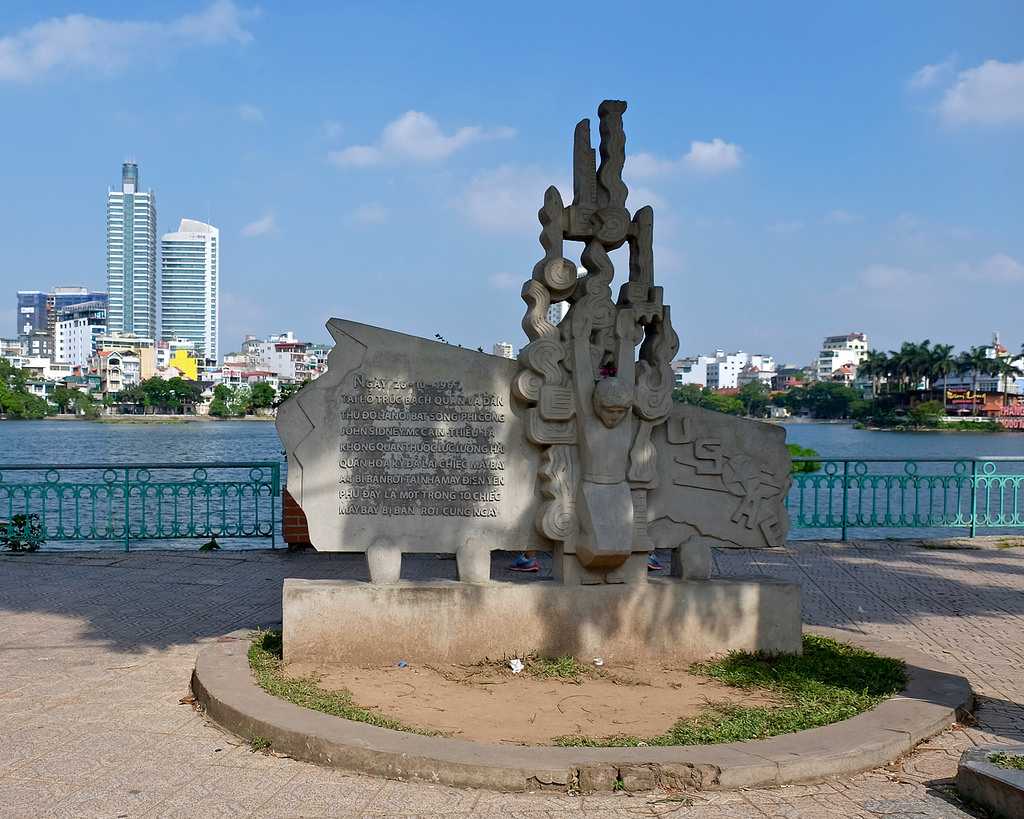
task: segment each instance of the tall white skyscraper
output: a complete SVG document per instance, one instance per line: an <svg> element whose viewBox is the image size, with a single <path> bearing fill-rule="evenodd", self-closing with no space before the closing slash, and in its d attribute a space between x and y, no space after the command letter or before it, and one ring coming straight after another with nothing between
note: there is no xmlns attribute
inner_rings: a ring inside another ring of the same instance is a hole
<svg viewBox="0 0 1024 819"><path fill-rule="evenodd" d="M137 163L125 162L122 167L121 190L109 191L107 197L107 273L109 300L108 325L111 332L135 333L141 336L154 337L156 332L156 226L155 193L139 191L139 173Z"/></svg>
<svg viewBox="0 0 1024 819"><path fill-rule="evenodd" d="M199 358L218 359L219 304L219 229L210 225L193 219L182 219L178 231L162 235L161 243L161 339L168 341L180 338L192 339Z"/></svg>

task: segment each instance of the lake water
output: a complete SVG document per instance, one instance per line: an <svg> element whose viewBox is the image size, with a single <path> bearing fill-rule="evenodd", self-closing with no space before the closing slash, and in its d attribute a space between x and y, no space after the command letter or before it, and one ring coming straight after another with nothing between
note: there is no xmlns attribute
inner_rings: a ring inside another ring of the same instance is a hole
<svg viewBox="0 0 1024 819"><path fill-rule="evenodd" d="M282 447L273 423L250 421L133 424L66 421L0 421L0 463L49 464L283 460ZM1010 456L1024 458L1024 434L1018 432L996 433L908 433L859 430L847 424L786 423L787 441L817 450L822 456L870 458L875 457L949 457Z"/></svg>
<svg viewBox="0 0 1024 819"><path fill-rule="evenodd" d="M850 424L804 423L796 422L781 425L787 430L787 442L815 449L823 456L842 458L919 458L932 457L953 459L966 457L1003 456L1024 458L1024 434L1017 432L994 433L948 432L893 432L856 429Z"/></svg>
<svg viewBox="0 0 1024 819"><path fill-rule="evenodd" d="M271 422L244 421L128 424L79 421L0 421L0 474L4 464L127 464L152 462L283 461L282 445ZM784 423L789 442L812 448L824 457L847 458L946 458L952 460L968 457L996 456L1024 458L1024 435L1018 432L998 433L906 433L859 430L847 424ZM902 530L901 535L947 535L957 533L949 530ZM837 536L837 532L794 529L791 536ZM921 474L942 471L949 474L951 466L921 467ZM1024 469L1024 462L1005 469L1019 475ZM8 472L3 479L9 483L15 473ZM902 469L902 464L891 467L894 474ZM851 530L852 537L868 534ZM167 541L148 545L167 547ZM247 545L267 545L264 540ZM186 548L196 548L193 541ZM872 468L872 472L888 470Z"/></svg>

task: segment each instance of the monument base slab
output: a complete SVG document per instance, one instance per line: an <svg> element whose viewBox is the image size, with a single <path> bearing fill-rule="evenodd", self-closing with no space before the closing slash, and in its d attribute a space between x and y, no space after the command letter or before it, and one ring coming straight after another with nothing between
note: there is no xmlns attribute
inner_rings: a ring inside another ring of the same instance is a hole
<svg viewBox="0 0 1024 819"><path fill-rule="evenodd" d="M534 654L553 657L571 655L586 662L598 656L610 661L645 661L686 664L735 650L799 654L801 647L800 591L796 584L759 579L694 581L663 577L636 584L566 586L552 582L518 583L415 582L380 585L353 581L285 579L283 594L283 646L285 663L393 664L398 661L468 663Z"/></svg>

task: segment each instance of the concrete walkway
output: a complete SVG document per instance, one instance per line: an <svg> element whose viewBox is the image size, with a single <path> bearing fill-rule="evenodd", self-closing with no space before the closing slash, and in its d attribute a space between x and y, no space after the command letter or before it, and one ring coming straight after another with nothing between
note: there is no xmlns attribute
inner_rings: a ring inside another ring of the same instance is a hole
<svg viewBox="0 0 1024 819"><path fill-rule="evenodd" d="M235 629L278 622L283 577L358 577L365 574L360 557L256 553L41 554L0 558L0 817L85 816L510 816L851 817L969 817L949 785L961 750L978 743L1024 741L1024 604L1024 550L942 551L886 542L854 544L799 543L777 552L721 551L715 556L719 575L765 574L802 583L805 622L851 629L913 645L957 668L969 678L978 696L977 724L943 733L898 764L843 781L759 791L579 797L545 794L513 795L420 786L344 774L257 753L214 728L179 699L185 696L198 644ZM452 576L453 562L428 558L407 562L410 577Z"/></svg>

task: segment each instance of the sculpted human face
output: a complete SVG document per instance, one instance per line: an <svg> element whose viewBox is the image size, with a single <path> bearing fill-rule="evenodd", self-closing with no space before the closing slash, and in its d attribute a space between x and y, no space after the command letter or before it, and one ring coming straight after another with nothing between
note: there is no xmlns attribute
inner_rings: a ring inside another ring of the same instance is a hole
<svg viewBox="0 0 1024 819"><path fill-rule="evenodd" d="M610 407L599 404L596 408L596 413L604 425L609 428L613 428L619 424L626 416L628 408L624 407Z"/></svg>
<svg viewBox="0 0 1024 819"><path fill-rule="evenodd" d="M622 422L631 410L632 404L632 392L622 386L618 380L613 378L599 382L593 395L593 403L595 414L607 428L613 428Z"/></svg>

